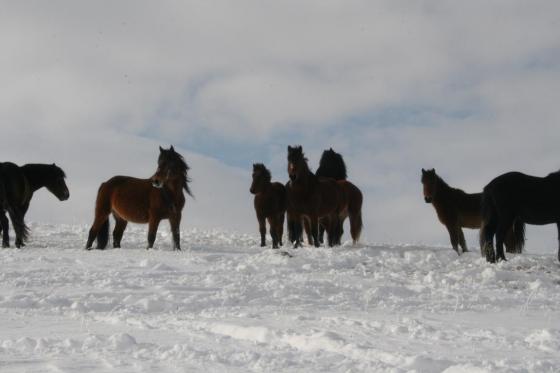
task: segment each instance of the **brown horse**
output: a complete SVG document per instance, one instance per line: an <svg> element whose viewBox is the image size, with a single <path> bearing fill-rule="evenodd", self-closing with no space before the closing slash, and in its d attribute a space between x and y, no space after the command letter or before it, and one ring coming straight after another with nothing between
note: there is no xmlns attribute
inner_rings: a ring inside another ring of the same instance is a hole
<svg viewBox="0 0 560 373"><path fill-rule="evenodd" d="M271 173L263 164L259 163L253 165L252 181L250 192L255 195L254 200L254 206L259 226L262 247L266 246L266 220L270 226L270 233L272 240L273 248L277 248L282 242L284 219L286 208L286 194L284 185L278 182L271 182Z"/></svg>
<svg viewBox="0 0 560 373"><path fill-rule="evenodd" d="M337 229L339 229L339 223L349 211L348 194L345 188L332 178L319 178L309 170L301 145L294 147L288 146L288 172L290 179L287 189L288 213L295 221L308 220L314 245L318 247L320 243L318 238L319 226L319 219L321 219L327 230L329 247L337 243ZM356 242L359 237L359 230L355 229L353 238ZM301 229L302 224L294 224L296 228ZM296 247L300 244L300 240L296 240ZM301 234L295 234L295 237L301 237ZM351 216L351 223L355 216Z"/></svg>
<svg viewBox="0 0 560 373"><path fill-rule="evenodd" d="M482 207L482 193L477 193L469 194L459 189L450 187L440 176L436 174L435 169L427 170L422 169L422 176L421 181L423 185L423 191L425 202L433 205L441 223L446 226L450 236L450 240L453 248L458 254L468 251L462 228L480 229L482 222L481 205ZM521 253L524 245L524 223L517 223L512 230L508 231L508 237L506 240L507 251L513 253ZM458 251L460 247L463 251Z"/></svg>
<svg viewBox="0 0 560 373"><path fill-rule="evenodd" d="M150 179L141 179L125 176L116 176L101 184L97 196L94 221L89 233L86 249L90 250L93 242L97 237L97 249L104 249L108 243L109 227L109 216L112 212L116 222L113 234L113 247L120 247L122 236L128 222L149 224L147 250L153 247L160 220L169 219L174 243L174 249L180 250L180 225L182 210L185 204L184 190L192 196L188 185L190 181L187 175L189 168L181 155L172 146L167 150L160 148L157 171Z"/></svg>
<svg viewBox="0 0 560 373"><path fill-rule="evenodd" d="M338 226L336 234L336 240L335 244L340 245L343 232L343 227L344 221L348 215L352 216L351 225L351 236L359 238L362 227L361 208L362 210L363 196L359 188L347 180L347 175L346 166L342 156L331 148L324 151L320 160L319 167L316 171L315 176L331 178L337 180L347 196L348 204L348 211L342 215L342 220L338 222ZM324 227L320 223L319 242L323 242ZM356 243L357 239L353 241Z"/></svg>

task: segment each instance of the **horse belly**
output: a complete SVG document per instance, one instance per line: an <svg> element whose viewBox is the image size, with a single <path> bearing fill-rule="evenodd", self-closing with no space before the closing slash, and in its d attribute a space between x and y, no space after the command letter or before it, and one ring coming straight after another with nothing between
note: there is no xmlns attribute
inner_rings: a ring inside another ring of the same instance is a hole
<svg viewBox="0 0 560 373"><path fill-rule="evenodd" d="M112 204L112 210L120 217L130 222L142 224L149 222L149 194L143 198L135 198L134 194L130 194L119 190L113 195Z"/></svg>

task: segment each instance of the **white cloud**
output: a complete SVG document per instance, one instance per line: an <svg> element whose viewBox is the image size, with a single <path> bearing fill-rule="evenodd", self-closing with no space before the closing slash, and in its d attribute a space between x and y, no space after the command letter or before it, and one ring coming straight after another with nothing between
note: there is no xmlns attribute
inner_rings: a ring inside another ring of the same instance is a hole
<svg viewBox="0 0 560 373"><path fill-rule="evenodd" d="M0 157L21 162L46 160L66 164L75 195L53 219L87 221L97 185L115 172L143 176L153 168L157 144L203 142L199 135L246 144L273 144L261 154L269 160L276 180L285 180L285 140L303 144L314 166L322 149L332 146L346 156L352 178L366 191L368 239L446 242L447 236L419 195L418 169L435 166L452 184L476 192L493 177L512 168L541 175L560 167L556 152L558 87L560 80L558 43L560 4L550 1L442 2L373 1L267 2L257 1L157 2L53 2L15 2L3 7L0 17L0 43L3 57L0 61L0 123L2 142ZM196 199L201 206L191 222L252 230L252 212L245 185L248 174L189 153L193 161L194 190L204 190ZM231 192L208 187L232 181L235 186ZM212 196L230 193L229 201L215 200ZM40 212L42 196L34 216L49 219ZM227 215L219 203L229 204Z"/></svg>

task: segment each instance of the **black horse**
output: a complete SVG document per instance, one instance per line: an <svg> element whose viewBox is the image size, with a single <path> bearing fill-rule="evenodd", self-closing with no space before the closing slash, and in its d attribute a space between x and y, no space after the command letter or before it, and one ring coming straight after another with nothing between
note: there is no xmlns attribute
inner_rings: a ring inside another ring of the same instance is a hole
<svg viewBox="0 0 560 373"><path fill-rule="evenodd" d="M34 192L43 187L45 187L61 201L69 199L69 191L65 181L66 176L63 170L54 164L27 164L21 167L11 162L0 163L0 223L3 234L2 247L9 247L9 224L8 219L5 214L7 210L16 234L15 246L18 247L24 246L29 234L29 230L24 221L24 218L27 211Z"/></svg>
<svg viewBox="0 0 560 373"><path fill-rule="evenodd" d="M482 199L482 224L480 236L481 250L486 257L487 261L506 260L503 247L506 234L517 222L535 225L557 224L560 240L560 170L543 177L530 176L519 172L510 172L497 177L490 182L484 189ZM496 238L496 253L493 246L494 234ZM560 262L560 246L557 256Z"/></svg>

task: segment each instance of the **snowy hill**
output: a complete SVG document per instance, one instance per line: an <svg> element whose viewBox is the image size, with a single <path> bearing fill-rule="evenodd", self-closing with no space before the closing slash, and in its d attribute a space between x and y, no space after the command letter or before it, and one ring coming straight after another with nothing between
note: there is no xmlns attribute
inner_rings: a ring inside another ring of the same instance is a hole
<svg viewBox="0 0 560 373"><path fill-rule="evenodd" d="M211 372L281 371L302 372L349 371L486 372L507 371L554 372L560 368L560 267L553 254L511 256L508 262L490 266L475 252L458 257L448 248L408 246L366 245L356 247L287 249L294 257L282 256L278 251L257 247L257 237L218 231L183 231L183 252L172 252L168 229L160 229L155 250L145 251L146 228L131 225L124 236L122 249L87 252L83 250L88 226L32 224L32 240L24 250L0 249L0 371L5 372L156 372L206 371Z"/></svg>

